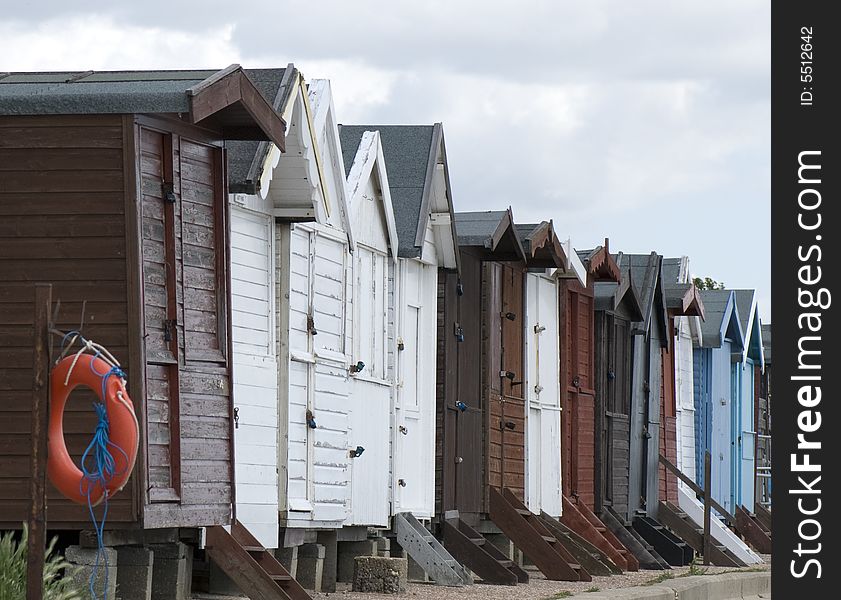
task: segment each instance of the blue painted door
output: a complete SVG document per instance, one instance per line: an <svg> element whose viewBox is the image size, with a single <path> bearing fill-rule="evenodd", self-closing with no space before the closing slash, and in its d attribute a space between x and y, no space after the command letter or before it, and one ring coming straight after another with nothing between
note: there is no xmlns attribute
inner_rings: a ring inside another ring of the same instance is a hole
<svg viewBox="0 0 841 600"><path fill-rule="evenodd" d="M711 421L710 398L710 349L695 348L693 352L693 389L695 412L696 474L696 483L703 488L704 484L704 462L705 454L710 448L710 433Z"/></svg>

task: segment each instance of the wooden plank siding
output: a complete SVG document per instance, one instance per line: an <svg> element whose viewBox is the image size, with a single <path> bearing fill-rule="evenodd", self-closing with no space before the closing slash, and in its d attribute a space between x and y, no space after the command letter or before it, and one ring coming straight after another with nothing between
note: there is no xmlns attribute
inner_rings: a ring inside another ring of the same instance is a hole
<svg viewBox="0 0 841 600"><path fill-rule="evenodd" d="M575 280L561 280L559 309L561 316L560 339L561 347L562 467L563 495L577 499L593 510L595 503L595 418L594 359L595 343L594 302L592 284L585 287Z"/></svg>
<svg viewBox="0 0 841 600"><path fill-rule="evenodd" d="M525 314L525 268L521 262L498 262L489 260L489 254L480 248L462 247L460 251L461 274L439 270L439 315L438 330L444 337L439 341L437 398L438 414L436 429L436 513L457 508L462 519L474 526L488 512L489 488L508 488L521 500L525 500L525 438L526 434L524 322Z"/></svg>
<svg viewBox="0 0 841 600"><path fill-rule="evenodd" d="M660 430L659 451L673 464L678 464L677 455L677 401L675 383L675 344L671 343L668 347L662 350L660 421ZM678 494L677 490L678 482L677 477L661 464L658 471L659 485L659 500L678 504ZM668 325L671 340L675 340L674 319L670 317Z"/></svg>
<svg viewBox="0 0 841 600"><path fill-rule="evenodd" d="M595 353L596 375L596 449L597 453L596 472L597 487L596 506L598 510L610 505L618 514L626 514L628 509L629 471L629 456L631 373L631 345L630 322L618 314L600 310L595 315L596 348Z"/></svg>
<svg viewBox="0 0 841 600"><path fill-rule="evenodd" d="M147 412L148 502L144 510L145 527L192 526L227 523L233 498L232 477L232 392L229 355L230 304L227 277L229 262L227 214L224 191L224 167L222 150L204 140L172 133L164 124L152 123L140 127L140 186L142 194L142 237L144 322L146 343L147 398L151 409ZM174 201L167 200L165 188L171 185Z"/></svg>
<svg viewBox="0 0 841 600"><path fill-rule="evenodd" d="M79 328L83 301L87 301L83 328L86 336L107 346L127 370L129 391L138 407L141 375L130 368L127 338L129 329L124 208L124 161L133 161L132 148L123 148L122 117L0 117L0 282L0 338L4 341L0 356L0 528L17 528L25 520L29 508L30 414L32 384L34 283L53 283L53 301L61 301L56 326L65 330ZM70 395L64 419L65 438L72 457L78 461L95 428L96 420L91 407L93 392L79 390ZM47 484L47 518L50 529L78 529L90 523L87 508L72 503ZM140 483L136 472L109 505L109 526L124 527L137 521L139 514L136 496Z"/></svg>
<svg viewBox="0 0 841 600"><path fill-rule="evenodd" d="M230 517L232 478L229 311L227 229L223 152L202 131L158 117L92 115L65 117L0 117L0 282L0 336L4 341L3 355L18 356L0 368L0 411L11 416L0 420L0 526L18 527L27 508L28 442L22 432L28 431L32 357L31 286L38 281L53 283L53 299L62 301L56 325L63 330L78 328L82 302L87 301L83 331L86 336L106 346L123 365L141 429L141 448L135 471L124 490L109 503L108 527L188 527L227 523ZM77 461L95 427L91 392L72 394L64 424L68 446ZM47 518L52 529L79 529L90 525L87 508L74 505L50 491ZM167 200L163 183L170 185L175 202Z"/></svg>
<svg viewBox="0 0 841 600"><path fill-rule="evenodd" d="M516 263L493 263L485 264L483 287L488 300L484 316L487 340L483 365L486 370L487 416L486 460L488 467L488 487L511 489L520 501L525 501L525 394L524 315L524 267ZM510 377L501 376L501 372L514 374Z"/></svg>

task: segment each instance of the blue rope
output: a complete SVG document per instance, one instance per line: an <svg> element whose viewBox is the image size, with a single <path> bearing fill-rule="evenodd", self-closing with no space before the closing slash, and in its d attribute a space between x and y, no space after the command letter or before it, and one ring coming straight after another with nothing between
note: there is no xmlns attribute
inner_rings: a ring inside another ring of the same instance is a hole
<svg viewBox="0 0 841 600"><path fill-rule="evenodd" d="M107 486L114 477L124 473L116 470L116 463L111 448L122 454L128 465L128 456L125 451L109 439L110 428L105 404L97 401L93 405L98 417L98 422L92 439L83 454L81 462L83 477L80 482L80 493L86 497L90 516L97 539L97 552L95 564L89 582L89 591L94 600L98 599L95 588L101 560L105 571L103 599L107 598L107 591L109 572L107 557L104 551L103 535L108 511L108 500ZM125 373L118 367L111 367L105 374L95 370L93 360L90 364L91 371L102 378L102 398L106 397L108 379L113 375L126 379ZM102 488L104 495L103 504L104 508L101 520L97 519L91 497L92 490L98 485ZM68 332L62 341L62 348L70 335L78 335L85 344L87 342L78 332ZM100 357L98 350L93 358ZM87 466L91 462L91 467Z"/></svg>

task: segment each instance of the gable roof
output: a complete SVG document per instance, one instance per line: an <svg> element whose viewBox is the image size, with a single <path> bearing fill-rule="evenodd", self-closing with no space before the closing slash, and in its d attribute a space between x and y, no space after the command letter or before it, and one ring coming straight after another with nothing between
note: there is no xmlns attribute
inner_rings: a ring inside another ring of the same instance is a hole
<svg viewBox="0 0 841 600"><path fill-rule="evenodd" d="M398 241L387 173L384 161L380 137L378 132L373 131L364 133L358 148L357 153L347 178L347 190L349 197L349 207L351 211L355 210L362 200L365 184L373 175L378 179L381 190L383 215L385 222L386 235L393 260L397 259L396 252Z"/></svg>
<svg viewBox="0 0 841 600"><path fill-rule="evenodd" d="M699 291L691 280L688 270L688 257L677 258L663 258L661 267L667 310L674 316L694 316L699 317L703 320L705 316L704 304L700 296Z"/></svg>
<svg viewBox="0 0 841 600"><path fill-rule="evenodd" d="M619 268L609 250L609 239L605 237L604 244L591 249L583 250L576 250L577 255L587 269L588 275L595 281L608 281L619 282L621 279L621 273Z"/></svg>
<svg viewBox="0 0 841 600"><path fill-rule="evenodd" d="M227 144L228 176L229 193L256 194L270 148L270 143L265 141L236 141ZM258 69L246 71L266 98L270 100L275 111L283 115L288 102L295 89L295 84L300 74L291 62L285 69Z"/></svg>
<svg viewBox="0 0 841 600"><path fill-rule="evenodd" d="M274 109L266 93L276 79L282 78L284 69L264 69L248 74L237 64L220 70L85 71L0 73L0 115L155 114L169 114L186 115L189 123L220 131L224 139L241 140L269 140L284 148L285 123Z"/></svg>
<svg viewBox="0 0 841 600"><path fill-rule="evenodd" d="M493 258L497 260L526 260L525 252L514 228L512 212L510 208L505 211L455 212L455 226L459 246L469 246L482 248L494 254Z"/></svg>
<svg viewBox="0 0 841 600"><path fill-rule="evenodd" d="M756 291L745 289L732 290L735 294L738 317L744 337L743 362L748 358L759 362L760 366L764 370L764 350L762 336L762 331L759 320Z"/></svg>
<svg viewBox="0 0 841 600"><path fill-rule="evenodd" d="M734 351L741 351L744 346L744 335L739 320L735 294L730 290L701 290L700 294L706 310L706 318L701 326L702 340L701 347L710 348L720 348L725 337L729 337L735 345Z"/></svg>
<svg viewBox="0 0 841 600"><path fill-rule="evenodd" d="M659 314L661 340L667 345L669 341L665 300L665 295L661 270L662 257L654 252L647 254L625 254L621 252L615 256L615 262L619 268L622 278L630 277L642 310L643 318L634 329L634 333L649 335L652 319L655 314Z"/></svg>
<svg viewBox="0 0 841 600"><path fill-rule="evenodd" d="M387 169L399 243L398 256L406 258L421 258L426 228L430 219L430 199L433 194L434 178L439 152L444 153L443 166L450 223L446 223L450 229L454 248L457 244L455 231L451 224L454 215L449 182L449 175L443 136L443 129L440 123L429 125L339 125L346 176L349 172L364 131L379 131Z"/></svg>
<svg viewBox="0 0 841 600"><path fill-rule="evenodd" d="M640 321L644 320L643 312L634 286L632 282L632 276L630 272L621 277L620 282L606 281L595 281L594 288L595 310L606 311L616 311L623 305L626 313L632 321Z"/></svg>
<svg viewBox="0 0 841 600"><path fill-rule="evenodd" d="M534 224L515 224L514 229L525 253L528 267L533 268L550 268L566 270L567 260L562 246L555 233L552 221L544 221Z"/></svg>

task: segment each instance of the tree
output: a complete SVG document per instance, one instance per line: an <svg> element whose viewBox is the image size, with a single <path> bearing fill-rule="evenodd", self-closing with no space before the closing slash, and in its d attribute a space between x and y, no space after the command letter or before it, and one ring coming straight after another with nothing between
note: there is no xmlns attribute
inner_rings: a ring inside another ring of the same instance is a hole
<svg viewBox="0 0 841 600"><path fill-rule="evenodd" d="M699 277L695 277L693 280L694 285L700 290L718 290L725 289L724 283L716 281L709 277L704 277L703 279Z"/></svg>

